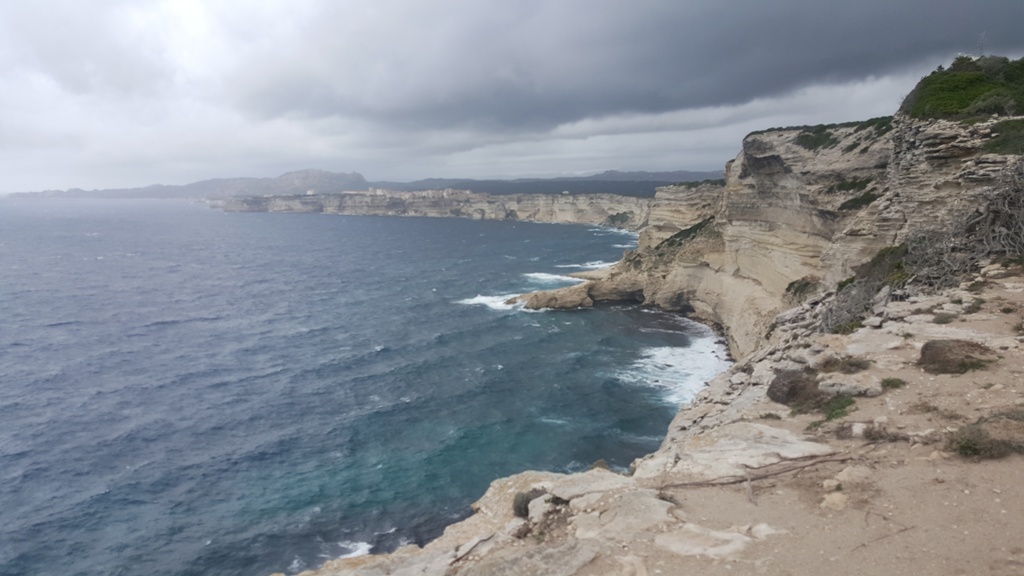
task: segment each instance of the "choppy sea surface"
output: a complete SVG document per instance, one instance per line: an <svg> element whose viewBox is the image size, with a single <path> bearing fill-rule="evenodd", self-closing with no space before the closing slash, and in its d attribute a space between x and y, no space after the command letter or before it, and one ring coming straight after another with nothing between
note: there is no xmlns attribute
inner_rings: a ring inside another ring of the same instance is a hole
<svg viewBox="0 0 1024 576"><path fill-rule="evenodd" d="M657 448L676 409L726 365L726 351L707 328L672 315L619 306L571 312L527 312L503 303L512 294L570 283L565 273L616 261L636 236L593 227L442 219L351 217L307 214L230 214L179 201L0 200L0 573L26 575L258 575L314 568L329 558L388 551L407 543L426 543L453 521L464 518L492 480L527 469L577 471L601 458L618 468Z"/></svg>

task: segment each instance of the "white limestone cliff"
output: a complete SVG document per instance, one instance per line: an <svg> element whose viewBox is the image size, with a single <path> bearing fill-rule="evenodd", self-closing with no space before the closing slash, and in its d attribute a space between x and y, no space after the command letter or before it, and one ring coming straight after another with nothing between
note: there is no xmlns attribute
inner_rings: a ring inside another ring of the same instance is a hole
<svg viewBox="0 0 1024 576"><path fill-rule="evenodd" d="M373 189L366 191L350 191L337 194L254 197L232 197L223 202L223 208L228 211L253 212L309 212L351 215L450 217L470 218L480 220L506 220L603 225L636 230L646 226L652 199L608 194L573 195L569 194L531 194L491 195L453 189L406 192Z"/></svg>
<svg viewBox="0 0 1024 576"><path fill-rule="evenodd" d="M725 330L736 359L755 353L778 313L794 303L786 290L800 280L821 289L832 287L884 247L899 243L908 231L941 222L958 206L973 204L994 183L1012 156L983 153L984 142L991 134L992 121L969 125L939 120L920 121L898 116L889 123L883 120L826 127L782 129L753 133L744 139L741 153L726 165L725 186L658 191L661 199L671 194L686 199L676 204L674 213L652 207L651 225L641 233L640 248L610 269L589 278L589 282L565 290L529 294L520 298L527 308L571 308L609 301L631 301L665 309L690 311ZM678 229L690 229L665 238L674 218Z"/></svg>

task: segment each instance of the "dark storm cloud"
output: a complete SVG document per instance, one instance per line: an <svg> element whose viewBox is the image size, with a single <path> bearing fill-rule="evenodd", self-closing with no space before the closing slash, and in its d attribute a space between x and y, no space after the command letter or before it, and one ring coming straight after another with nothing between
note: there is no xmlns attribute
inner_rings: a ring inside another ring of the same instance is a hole
<svg viewBox="0 0 1024 576"><path fill-rule="evenodd" d="M327 3L307 19L309 44L267 46L257 66L235 77L242 106L261 116L356 116L407 127L467 126L534 131L589 117L632 112L653 113L704 106L737 104L825 82L839 83L900 70L928 58L951 59L956 52L976 52L982 33L991 51L1024 47L1024 1L868 0L859 2L757 1L533 1L487 5L481 2L381 3L379 9L353 14L349 7Z"/></svg>
<svg viewBox="0 0 1024 576"><path fill-rule="evenodd" d="M137 186L236 175L268 176L308 167L363 172L369 179L413 179L444 175L487 178L592 173L607 170L719 169L734 153L748 131L774 126L846 121L893 113L919 77L960 53L977 53L982 33L988 53L1024 56L1024 0L872 0L839 2L824 0L309 0L15 0L0 3L0 164L6 168L0 192L52 188Z"/></svg>
<svg viewBox="0 0 1024 576"><path fill-rule="evenodd" d="M153 93L169 84L173 71L165 58L158 38L142 34L135 25L131 0L107 0L102 10L88 2L73 0L49 0L45 2L9 2L0 14L0 33L5 36L6 52L0 45L0 64L44 75L67 92L75 94L102 93Z"/></svg>

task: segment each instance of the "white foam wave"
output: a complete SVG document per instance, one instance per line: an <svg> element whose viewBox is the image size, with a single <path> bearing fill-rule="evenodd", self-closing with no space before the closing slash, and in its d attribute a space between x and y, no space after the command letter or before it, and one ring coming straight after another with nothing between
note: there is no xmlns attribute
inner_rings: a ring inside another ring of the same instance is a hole
<svg viewBox="0 0 1024 576"><path fill-rule="evenodd" d="M509 300L519 295L517 294L506 294L491 296L478 295L475 297L456 301L457 304L470 305L483 305L495 310L507 311L514 310L522 309L522 304L518 303L514 304L508 304Z"/></svg>
<svg viewBox="0 0 1024 576"><path fill-rule="evenodd" d="M598 269L607 267L613 265L615 262L597 261L591 261L580 264L576 264L556 265L555 268L564 268L587 269Z"/></svg>
<svg viewBox="0 0 1024 576"><path fill-rule="evenodd" d="M708 382L731 365L724 345L708 329L709 335L694 338L689 347L654 347L643 350L641 357L628 368L617 374L619 379L628 383L655 388L662 391L667 402L678 405L686 403L692 400Z"/></svg>
<svg viewBox="0 0 1024 576"><path fill-rule="evenodd" d="M633 249L637 248L638 244L636 243L633 243L629 244L614 244L613 247L623 249Z"/></svg>
<svg viewBox="0 0 1024 576"><path fill-rule="evenodd" d="M578 283L585 282L585 280L576 278L569 276L546 273L528 273L523 275L536 283L549 284Z"/></svg>
<svg viewBox="0 0 1024 576"><path fill-rule="evenodd" d="M567 420L555 418L545 417L540 419L541 422L548 424L560 426L568 426L572 424Z"/></svg>
<svg viewBox="0 0 1024 576"><path fill-rule="evenodd" d="M372 544L364 542L339 541L339 546L352 551L339 557L340 559L353 558L368 555L372 548Z"/></svg>
<svg viewBox="0 0 1024 576"><path fill-rule="evenodd" d="M595 233L595 235L600 236L609 235L613 234L618 235L631 236L635 238L639 236L639 233L628 229L620 228L604 227L606 228L591 228L587 230Z"/></svg>
<svg viewBox="0 0 1024 576"><path fill-rule="evenodd" d="M291 562L288 567L288 571L292 573L297 573L301 571L306 567L306 563L302 559L297 556L295 556Z"/></svg>

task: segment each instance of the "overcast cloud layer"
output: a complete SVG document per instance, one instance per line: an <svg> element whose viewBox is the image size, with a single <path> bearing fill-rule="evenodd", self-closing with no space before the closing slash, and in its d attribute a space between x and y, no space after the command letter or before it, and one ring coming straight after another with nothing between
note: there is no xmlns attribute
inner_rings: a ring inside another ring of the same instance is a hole
<svg viewBox="0 0 1024 576"><path fill-rule="evenodd" d="M607 170L720 170L748 131L774 126L846 121L891 114L918 78L962 52L1024 56L1024 0L862 0L848 3L823 0L527 0L266 0L261 2L197 0L36 0L0 3L0 192L76 187L99 188L184 183L212 177L267 176L304 168L362 172L370 180L408 180L426 177L507 177L581 174Z"/></svg>

